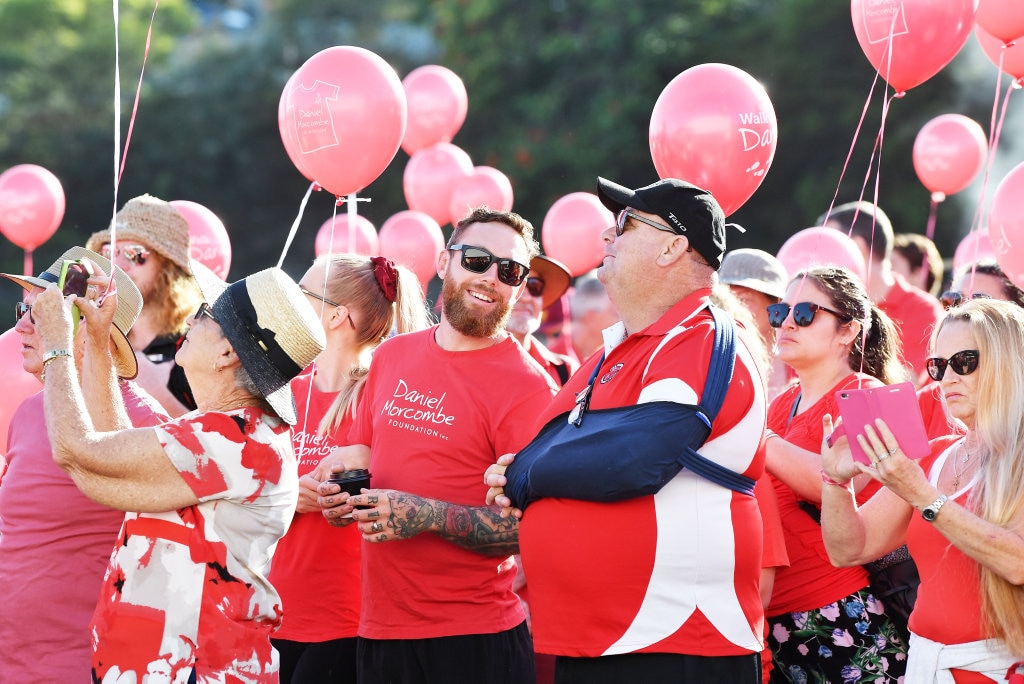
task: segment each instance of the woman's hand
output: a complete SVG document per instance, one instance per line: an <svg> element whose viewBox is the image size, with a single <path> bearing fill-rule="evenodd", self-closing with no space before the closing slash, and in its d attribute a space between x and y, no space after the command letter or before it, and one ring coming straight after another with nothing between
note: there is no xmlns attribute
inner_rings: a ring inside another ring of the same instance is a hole
<svg viewBox="0 0 1024 684"><path fill-rule="evenodd" d="M862 472L854 461L846 434L840 436L829 446L829 438L842 424L842 417L833 425L831 414L824 414L822 421L824 437L821 446L822 468L825 475L837 483L847 483Z"/></svg>
<svg viewBox="0 0 1024 684"><path fill-rule="evenodd" d="M924 473L918 462L909 458L904 454L891 430L882 419L875 419L875 426L865 425L863 435L857 435L858 443L871 462L871 466L859 463L855 464L860 472L867 474L884 485L895 494L912 505L919 503L920 493L930 486Z"/></svg>

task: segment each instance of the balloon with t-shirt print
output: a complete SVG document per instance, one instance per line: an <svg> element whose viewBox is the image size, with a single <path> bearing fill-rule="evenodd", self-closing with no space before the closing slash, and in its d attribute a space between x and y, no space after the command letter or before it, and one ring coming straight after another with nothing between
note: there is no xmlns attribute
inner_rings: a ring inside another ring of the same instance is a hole
<svg viewBox="0 0 1024 684"><path fill-rule="evenodd" d="M655 103L650 122L649 141L653 161L660 178L674 178L686 181L710 191L727 215L733 213L749 199L761 184L774 158L778 129L774 108L764 87L749 74L731 65L711 63L692 67L677 75L664 89Z"/></svg>

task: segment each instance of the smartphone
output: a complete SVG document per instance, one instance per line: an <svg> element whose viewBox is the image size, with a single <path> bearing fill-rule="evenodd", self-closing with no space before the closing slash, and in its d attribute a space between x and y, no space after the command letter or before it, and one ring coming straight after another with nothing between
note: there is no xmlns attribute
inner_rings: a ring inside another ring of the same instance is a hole
<svg viewBox="0 0 1024 684"><path fill-rule="evenodd" d="M928 454L930 450L927 436L915 389L912 383L906 382L875 388L839 390L834 394L843 422L826 440L830 447L843 433L847 435L854 460L869 465L870 460L859 445L856 436L864 434L864 426L869 424L875 429L875 418L882 418L891 430L904 454L911 459L918 459Z"/></svg>
<svg viewBox="0 0 1024 684"><path fill-rule="evenodd" d="M58 285L64 296L75 295L79 297L85 297L88 286L88 279L94 274L91 268L86 262L79 260L63 260L58 281ZM77 305L72 306L73 332L77 334L78 324L81 315Z"/></svg>

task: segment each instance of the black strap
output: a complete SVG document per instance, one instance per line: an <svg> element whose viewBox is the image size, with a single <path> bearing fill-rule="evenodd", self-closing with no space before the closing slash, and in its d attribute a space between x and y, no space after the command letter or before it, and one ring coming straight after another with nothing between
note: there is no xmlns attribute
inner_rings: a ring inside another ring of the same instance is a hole
<svg viewBox="0 0 1024 684"><path fill-rule="evenodd" d="M554 364L554 367L560 381L560 386L564 386L568 379L570 375L567 364L564 363Z"/></svg>

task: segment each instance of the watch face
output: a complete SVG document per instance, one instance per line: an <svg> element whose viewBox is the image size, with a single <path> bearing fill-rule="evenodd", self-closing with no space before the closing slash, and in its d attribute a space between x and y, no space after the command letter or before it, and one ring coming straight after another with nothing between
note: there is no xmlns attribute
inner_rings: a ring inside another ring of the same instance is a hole
<svg viewBox="0 0 1024 684"><path fill-rule="evenodd" d="M937 516L937 511L931 507L926 507L922 512L922 517L927 521L934 521Z"/></svg>

